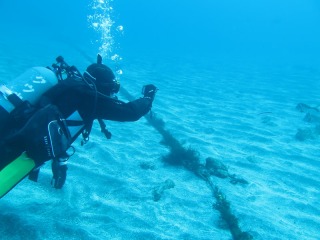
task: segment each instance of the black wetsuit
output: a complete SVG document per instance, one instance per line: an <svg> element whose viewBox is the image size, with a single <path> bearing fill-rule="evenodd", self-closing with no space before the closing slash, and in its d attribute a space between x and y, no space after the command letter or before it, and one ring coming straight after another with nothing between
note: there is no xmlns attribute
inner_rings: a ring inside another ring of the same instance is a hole
<svg viewBox="0 0 320 240"><path fill-rule="evenodd" d="M87 124L91 124L94 119L101 119L124 122L125 121L135 121L137 120L150 111L152 104L152 99L145 97L126 103L113 98L108 97L98 93L82 82L70 80L67 80L54 86L41 96L39 101L34 105L38 108L44 107L45 105L50 104L57 106L63 117L67 118L76 111L78 111L80 115ZM21 154L26 149L23 149L23 143L4 141L0 139L0 170L10 162Z"/></svg>
<svg viewBox="0 0 320 240"><path fill-rule="evenodd" d="M91 89L85 84L77 82L66 81L56 85L45 93L40 100L38 104L41 105L46 105L48 102L53 104L58 107L60 111L65 118L69 117L73 112L78 111L83 119L87 121L95 119L101 119L124 122L125 121L136 121L151 110L152 102L150 98L140 98L130 102L126 103L122 101L109 97L100 94Z"/></svg>

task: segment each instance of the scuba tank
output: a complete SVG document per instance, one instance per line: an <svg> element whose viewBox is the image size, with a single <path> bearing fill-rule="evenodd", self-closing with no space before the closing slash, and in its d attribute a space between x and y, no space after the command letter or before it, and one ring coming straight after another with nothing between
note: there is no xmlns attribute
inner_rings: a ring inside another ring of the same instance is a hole
<svg viewBox="0 0 320 240"><path fill-rule="evenodd" d="M0 142L3 141L3 143L10 142L20 146L19 150L25 150L27 155L35 161L37 166L50 159L56 158L67 150L70 146L70 141L71 137L65 120L57 107L50 103L44 106L37 107L37 103L43 94L59 82L58 81L55 73L49 69L44 67L35 67L30 69L12 81L7 85L0 85L0 137Z"/></svg>
<svg viewBox="0 0 320 240"><path fill-rule="evenodd" d="M43 67L33 67L22 74L16 78L6 84L0 83L0 132L5 128L8 122L10 112L11 112L24 101L27 101L32 104L36 103L40 96L50 88L57 83L57 78L54 72L47 68Z"/></svg>

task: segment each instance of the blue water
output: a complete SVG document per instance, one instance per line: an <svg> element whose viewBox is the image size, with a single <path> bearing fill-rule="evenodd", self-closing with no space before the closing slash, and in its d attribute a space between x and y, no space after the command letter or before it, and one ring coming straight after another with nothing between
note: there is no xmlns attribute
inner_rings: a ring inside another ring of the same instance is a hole
<svg viewBox="0 0 320 240"><path fill-rule="evenodd" d="M16 1L0 0L0 81L9 82L30 67L51 65L57 55L63 55L68 63L76 65L83 71L99 52L103 54L105 62L113 68L125 89L138 98L142 84L153 83L160 88L152 110L166 123L166 128L181 142L196 149L203 163L209 155L226 164L230 173L240 176L248 181L248 185L233 185L226 179L212 177L212 181L226 196L242 230L248 232L255 239L319 239L320 214L319 201L319 151L320 136L316 129L320 119L316 113L312 122L303 121L305 115L294 108L301 102L319 109L320 75L320 3L315 0L242 0L214 0L110 1L96 0ZM169 151L161 142L161 135L146 122L145 118L135 123L107 123L114 137L108 142L102 137L97 126L93 130L90 142L84 147L77 146L77 154L70 160L68 182L62 191L56 191L50 187L50 165L44 166L38 184L25 180L0 201L1 239L232 239L230 231L223 225L218 212L211 207L215 201L206 183L185 168L165 165L160 158ZM172 180L175 186L165 191L159 202L152 201L152 188L161 186L168 179ZM295 137L299 129L303 136L299 140ZM120 99L127 100L120 92Z"/></svg>
<svg viewBox="0 0 320 240"><path fill-rule="evenodd" d="M320 32L318 26L320 22L320 7L317 1L286 0L282 1L259 1L247 0L239 2L235 0L219 1L202 0L197 3L190 1L167 1L147 2L143 0L131 2L118 1L109 1L114 9L111 13L115 28L118 24L124 26L124 35L112 34L120 52L125 55L140 56L149 53L173 56L182 55L188 55L194 58L204 57L208 59L231 61L235 58L253 61L263 61L281 63L312 64L316 67L319 62L320 47L318 43ZM6 1L1 2L1 25L13 31L20 31L31 32L39 37L44 35L53 38L60 38L85 44L98 40L101 36L91 29L87 20L87 16L96 12L90 6L94 1L81 1L81 3L70 1L41 2L35 0L26 2Z"/></svg>

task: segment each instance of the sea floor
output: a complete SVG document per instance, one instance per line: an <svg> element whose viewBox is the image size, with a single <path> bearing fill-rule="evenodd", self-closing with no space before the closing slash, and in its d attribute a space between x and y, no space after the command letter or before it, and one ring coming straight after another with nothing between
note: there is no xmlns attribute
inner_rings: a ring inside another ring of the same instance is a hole
<svg viewBox="0 0 320 240"><path fill-rule="evenodd" d="M320 86L319 71L308 67L263 65L234 62L205 61L201 59L169 56L154 58L150 56L136 58L128 56L122 63L121 85L135 97L140 97L140 89L144 84L154 83L159 89L153 108L153 114L165 122L165 128L186 147L190 147L198 151L201 163L205 164L205 159L211 156L226 167L229 174L246 180L248 184L232 184L229 177L223 178L211 176L212 181L221 191L229 202L233 214L237 217L241 230L248 232L256 239L319 240L320 210L319 146L318 113L315 109L296 109L297 104L302 103L317 109ZM169 153L169 149L162 144L162 136L143 118L137 122L129 123L107 122L108 128L112 133L112 140L106 140L96 122L89 141L85 146L80 146L80 140L75 142L76 153L69 161L68 180L62 191L50 187L51 176L50 163L44 165L37 183L25 179L0 201L2 223L0 229L1 239L172 239L187 239L200 240L217 239L226 240L232 238L230 231L222 222L218 211L213 207L215 200L207 183L183 166L174 166L163 162L161 157ZM8 83L25 70L33 66L46 66L52 63L58 55L63 55L68 62L77 66L83 71L88 63L88 56L95 54L93 50L82 45L82 51L61 41L44 37L45 41L23 40L14 37L13 33L0 40L0 81ZM158 200L153 193L160 189L164 189ZM120 91L119 98L127 101ZM308 112L311 119L304 119Z"/></svg>

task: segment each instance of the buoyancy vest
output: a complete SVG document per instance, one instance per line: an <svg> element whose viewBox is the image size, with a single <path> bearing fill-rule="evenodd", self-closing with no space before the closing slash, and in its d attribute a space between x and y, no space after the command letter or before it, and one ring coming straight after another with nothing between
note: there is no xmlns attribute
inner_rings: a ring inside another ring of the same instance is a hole
<svg viewBox="0 0 320 240"><path fill-rule="evenodd" d="M59 109L53 105L45 106L40 109L35 108L34 105L46 91L58 83L55 73L49 69L44 67L35 67L30 69L15 79L6 84L0 84L0 141L8 138L12 141L16 141L23 142L24 147L29 157L33 159L39 164L47 160L58 157L67 150L75 139L83 130L85 125L77 111L69 116L70 120L66 119L59 113ZM67 125L69 120L70 126Z"/></svg>

